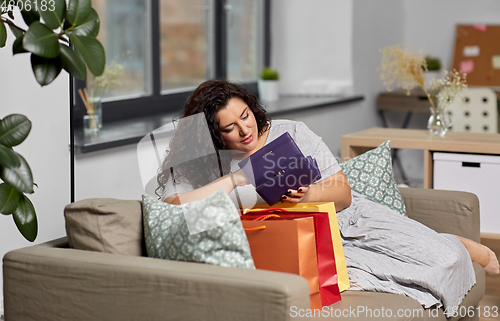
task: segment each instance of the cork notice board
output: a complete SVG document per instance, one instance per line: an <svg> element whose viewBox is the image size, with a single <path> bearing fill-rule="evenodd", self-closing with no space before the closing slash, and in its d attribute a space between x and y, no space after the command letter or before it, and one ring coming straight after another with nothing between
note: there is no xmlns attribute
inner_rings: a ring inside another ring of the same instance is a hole
<svg viewBox="0 0 500 321"><path fill-rule="evenodd" d="M500 25L457 25L455 36L455 48L452 68L467 73L467 81L470 86L500 87Z"/></svg>

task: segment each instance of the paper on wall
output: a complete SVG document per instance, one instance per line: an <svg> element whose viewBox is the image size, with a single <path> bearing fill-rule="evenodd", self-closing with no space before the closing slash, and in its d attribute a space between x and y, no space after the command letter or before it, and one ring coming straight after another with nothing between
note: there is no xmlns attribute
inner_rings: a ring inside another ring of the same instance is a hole
<svg viewBox="0 0 500 321"><path fill-rule="evenodd" d="M460 70L464 73L468 74L473 72L474 70L474 61L469 59L470 60L464 60L460 62Z"/></svg>
<svg viewBox="0 0 500 321"><path fill-rule="evenodd" d="M500 55L496 55L492 56L492 65L493 69L500 69Z"/></svg>
<svg viewBox="0 0 500 321"><path fill-rule="evenodd" d="M463 49L463 56L468 57L474 57L479 56L480 52L480 50L479 46L465 46Z"/></svg>
<svg viewBox="0 0 500 321"><path fill-rule="evenodd" d="M487 28L487 26L483 24L476 24L475 26L474 24L474 29L475 29L481 32L486 32Z"/></svg>

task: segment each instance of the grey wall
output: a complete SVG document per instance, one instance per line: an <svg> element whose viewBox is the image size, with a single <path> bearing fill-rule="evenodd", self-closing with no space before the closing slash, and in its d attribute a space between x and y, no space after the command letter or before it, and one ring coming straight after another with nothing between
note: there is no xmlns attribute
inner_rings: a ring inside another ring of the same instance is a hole
<svg viewBox="0 0 500 321"><path fill-rule="evenodd" d="M60 237L65 235L63 212L64 206L70 202L69 141L69 76L64 72L51 84L43 88L35 80L31 67L29 54L23 54L12 57L12 47L13 37L9 30L8 42L5 48L0 49L0 118L15 113L25 114L32 122L32 130L27 139L20 145L13 149L18 152L29 162L37 188L35 186L35 193L28 196L33 203L37 212L39 233L35 243L39 243ZM8 251L32 245L19 234L11 216L0 215L0 258L4 256ZM0 278L0 289L3 289L3 278ZM0 303L0 316L4 305ZM22 20L19 15L15 21ZM4 298L1 292L0 301Z"/></svg>

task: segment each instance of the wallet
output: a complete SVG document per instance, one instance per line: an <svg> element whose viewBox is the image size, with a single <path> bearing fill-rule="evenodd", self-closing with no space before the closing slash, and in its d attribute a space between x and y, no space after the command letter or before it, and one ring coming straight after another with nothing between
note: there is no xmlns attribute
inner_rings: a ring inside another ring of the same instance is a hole
<svg viewBox="0 0 500 321"><path fill-rule="evenodd" d="M265 200L268 205L272 205L278 202L288 189L297 189L302 186L307 186L322 177L318 168L316 160L310 156L305 157L302 153L288 132L286 132L253 154L238 163L240 168L256 189L257 193Z"/></svg>

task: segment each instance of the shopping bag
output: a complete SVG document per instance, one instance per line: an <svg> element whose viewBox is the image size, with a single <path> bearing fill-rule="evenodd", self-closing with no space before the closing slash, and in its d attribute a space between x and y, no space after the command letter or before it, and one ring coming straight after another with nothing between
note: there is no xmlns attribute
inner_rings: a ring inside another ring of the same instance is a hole
<svg viewBox="0 0 500 321"><path fill-rule="evenodd" d="M263 213L256 215L245 215L245 220L250 219L274 216L278 216L277 220L290 219L298 219L306 217L313 217L314 221L315 231L316 247L318 270L318 277L322 306L328 306L340 300L341 296L339 291L334 252L329 223L329 213L325 212L289 212L285 210L277 208L277 209L264 210ZM262 215L267 212L280 214Z"/></svg>
<svg viewBox="0 0 500 321"><path fill-rule="evenodd" d="M286 203L276 204L272 207L277 208L282 208L288 211L320 212L329 212L330 228L334 250L336 267L338 279L338 285L341 292L349 288L350 285L342 243L336 213L334 202L317 202L313 203ZM255 214L257 210L269 209L271 206L265 205L254 205L251 210L244 210L247 212Z"/></svg>
<svg viewBox="0 0 500 321"><path fill-rule="evenodd" d="M245 229L256 269L262 269L297 274L303 276L309 283L310 309L320 309L322 308L319 284L314 221L313 217L294 218L279 220L257 221L253 221L254 217L242 217L242 224Z"/></svg>

